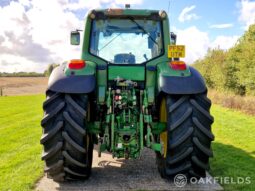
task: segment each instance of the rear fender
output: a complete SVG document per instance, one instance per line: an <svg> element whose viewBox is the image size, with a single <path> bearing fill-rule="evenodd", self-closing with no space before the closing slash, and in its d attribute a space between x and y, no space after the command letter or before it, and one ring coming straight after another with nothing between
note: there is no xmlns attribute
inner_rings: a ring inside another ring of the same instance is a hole
<svg viewBox="0 0 255 191"><path fill-rule="evenodd" d="M90 67L88 74L86 71L84 72L79 71L77 75L74 70L73 72L68 70L65 65L61 65L54 69L51 75L50 76L48 83L48 88L46 89L51 90L56 92L67 93L89 93L95 90L96 79L95 78L95 67L87 66L85 67Z"/></svg>
<svg viewBox="0 0 255 191"><path fill-rule="evenodd" d="M169 94L196 94L205 92L207 90L205 82L203 78L199 72L195 69L192 67L188 67L190 74L186 76L173 76L167 75L163 73L158 73L158 91L159 93L163 92Z"/></svg>

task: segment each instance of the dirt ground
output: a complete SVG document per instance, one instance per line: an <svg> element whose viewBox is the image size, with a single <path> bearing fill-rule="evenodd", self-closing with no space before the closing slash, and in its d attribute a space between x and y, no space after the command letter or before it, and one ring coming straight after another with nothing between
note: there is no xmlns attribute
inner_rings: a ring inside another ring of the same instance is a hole
<svg viewBox="0 0 255 191"><path fill-rule="evenodd" d="M187 185L181 188L176 187L173 182L170 182L161 178L157 170L155 160L155 156L154 152L148 149L144 149L142 155L140 159L131 160L119 159L113 159L111 154L103 153L101 158L98 157L96 149L94 152L93 158L92 176L86 181L73 181L59 184L49 179L45 176L40 180L36 187L36 191L70 191L68 190L77 191L97 191L110 190L114 191L135 190L188 190L199 191L203 190L208 191L223 190L221 186L217 184L193 184ZM209 173L207 177L210 177Z"/></svg>
<svg viewBox="0 0 255 191"><path fill-rule="evenodd" d="M24 95L39 94L43 94L45 91L47 87L48 78L46 77L0 77L0 95L1 93L1 88L3 96L18 95Z"/></svg>

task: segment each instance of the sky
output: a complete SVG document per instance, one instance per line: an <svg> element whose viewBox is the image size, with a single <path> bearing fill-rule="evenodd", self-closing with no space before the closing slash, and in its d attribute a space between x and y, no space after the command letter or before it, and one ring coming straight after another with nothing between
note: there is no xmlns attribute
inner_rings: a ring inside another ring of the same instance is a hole
<svg viewBox="0 0 255 191"><path fill-rule="evenodd" d="M236 44L239 37L247 30L250 25L255 23L255 0L0 0L0 72L17 72L21 71L30 72L44 72L49 63L61 63L67 60L76 58L80 58L81 50L80 46L70 46L70 31L77 29L83 29L85 16L90 9L101 8L123 8L126 2L131 4L131 8L140 9L149 9L164 10L169 13L170 21L170 30L177 34L177 43L186 45L186 58L184 59L188 64L192 64L195 60L203 58L209 48L220 48L226 50L230 48Z"/></svg>

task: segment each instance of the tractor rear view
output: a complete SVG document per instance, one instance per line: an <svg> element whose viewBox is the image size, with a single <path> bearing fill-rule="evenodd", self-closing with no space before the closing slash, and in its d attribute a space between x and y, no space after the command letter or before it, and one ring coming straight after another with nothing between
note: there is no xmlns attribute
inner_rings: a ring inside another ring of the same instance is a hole
<svg viewBox="0 0 255 191"><path fill-rule="evenodd" d="M176 36L169 32L169 21L165 11L145 10L127 9L111 9L93 10L87 15L83 37L81 59L72 60L55 68L50 77L46 94L47 98L43 105L44 116L41 122L43 129L41 143L44 147L42 158L45 162L45 172L56 181L85 179L90 176L93 157L93 145L98 144L98 154L107 151L117 158L133 159L140 158L144 146L155 151L158 169L163 178L171 179L178 174L185 174L188 178L195 177L204 177L206 172L209 168L209 157L212 157L211 142L214 138L210 128L214 118L209 113L211 102L207 97L207 88L201 75L193 68L185 64L180 58L185 56L185 46L175 45ZM72 31L71 36L71 44L80 45L80 31Z"/></svg>

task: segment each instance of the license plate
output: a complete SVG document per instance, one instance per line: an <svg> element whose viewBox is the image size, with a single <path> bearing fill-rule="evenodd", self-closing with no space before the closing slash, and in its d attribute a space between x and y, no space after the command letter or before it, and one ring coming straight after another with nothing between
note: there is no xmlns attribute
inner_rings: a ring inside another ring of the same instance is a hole
<svg viewBox="0 0 255 191"><path fill-rule="evenodd" d="M185 45L168 45L168 57L171 58L184 58L185 56Z"/></svg>

